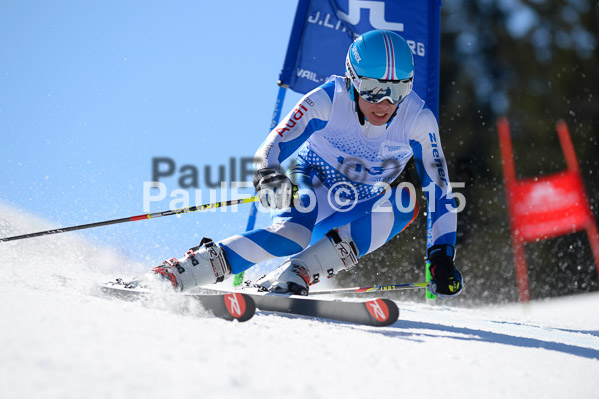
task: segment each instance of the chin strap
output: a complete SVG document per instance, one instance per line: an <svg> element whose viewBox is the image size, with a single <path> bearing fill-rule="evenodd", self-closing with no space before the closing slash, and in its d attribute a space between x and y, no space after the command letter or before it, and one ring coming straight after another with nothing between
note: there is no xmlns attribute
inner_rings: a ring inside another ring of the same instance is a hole
<svg viewBox="0 0 599 399"><path fill-rule="evenodd" d="M365 117L361 110L359 106L358 99L358 94L353 85L350 78L346 77L345 78L346 88L351 97L352 93L353 93L353 98L355 109L357 113L359 121L359 123L363 126L365 123Z"/></svg>
<svg viewBox="0 0 599 399"><path fill-rule="evenodd" d="M365 124L365 117L361 110L359 106L358 97L359 96L356 90L355 89L353 90L354 96L354 101L356 112L357 112L359 121L362 126Z"/></svg>

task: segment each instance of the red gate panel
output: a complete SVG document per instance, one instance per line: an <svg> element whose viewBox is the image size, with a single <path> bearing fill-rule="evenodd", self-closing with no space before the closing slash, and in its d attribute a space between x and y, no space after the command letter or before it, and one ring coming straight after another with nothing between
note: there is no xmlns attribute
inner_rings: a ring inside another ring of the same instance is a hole
<svg viewBox="0 0 599 399"><path fill-rule="evenodd" d="M512 243L515 259L515 267L520 301L526 301L530 299L526 264L524 252L524 243L580 231L586 230L597 267L599 272L599 236L594 218L589 205L583 181L580 174L578 163L566 124L562 121L558 121L556 128L568 167L566 171L547 176L525 179L516 179L509 123L505 117L497 121L507 198L508 212L510 216Z"/></svg>

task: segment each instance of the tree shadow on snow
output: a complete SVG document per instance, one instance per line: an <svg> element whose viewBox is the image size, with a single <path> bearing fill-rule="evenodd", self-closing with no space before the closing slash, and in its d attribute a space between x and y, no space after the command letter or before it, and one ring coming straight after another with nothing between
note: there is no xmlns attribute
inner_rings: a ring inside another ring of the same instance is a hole
<svg viewBox="0 0 599 399"><path fill-rule="evenodd" d="M408 340L417 341L424 341L424 338L449 338L458 340L484 342L508 345L525 348L537 348L555 351L591 359L599 360L599 350L580 346L532 338L522 337L506 334L465 327L457 327L440 324L405 320L400 320L388 327L368 327L340 321L287 314L283 313L260 311L256 314L271 315L289 319L299 319L312 320L328 324L342 325L363 331L367 329L369 333L376 333L390 337L397 337ZM587 331L553 328L551 329L571 333L585 334L595 336L599 335L599 331ZM502 324L507 323L522 326L527 324L506 322L496 322ZM435 331L440 333L428 333L424 330ZM422 332L406 331L407 330L423 330ZM529 327L539 328L530 324Z"/></svg>
<svg viewBox="0 0 599 399"><path fill-rule="evenodd" d="M590 335L597 337L599 337L599 331L587 330L577 330L555 327L551 327L551 330L562 331L562 332L571 333ZM509 324L519 326L524 326L536 328L539 328L539 326L533 324L529 324L520 322L500 321L491 320L490 323L501 324Z"/></svg>
<svg viewBox="0 0 599 399"><path fill-rule="evenodd" d="M399 337L416 340L420 337L435 338L449 338L458 340L484 342L495 343L526 348L540 348L564 353L591 359L595 359L599 360L599 350L570 344L548 341L539 339L515 336L506 334L465 327L457 327L431 323L405 320L400 320L387 329L379 332L385 335ZM432 334L424 331L420 332L404 331L409 329L412 330L430 330L448 334L446 335ZM576 331L570 331L574 333L590 334L596 336L596 332Z"/></svg>

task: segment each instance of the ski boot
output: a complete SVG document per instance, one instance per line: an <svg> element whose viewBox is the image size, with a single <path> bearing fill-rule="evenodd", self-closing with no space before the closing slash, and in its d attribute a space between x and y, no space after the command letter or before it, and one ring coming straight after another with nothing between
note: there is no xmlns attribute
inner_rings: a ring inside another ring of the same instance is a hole
<svg viewBox="0 0 599 399"><path fill-rule="evenodd" d="M231 274L231 269L225 257L224 250L208 238L203 238L199 245L188 250L184 257L178 260L174 258L169 259L159 266L152 269L152 273L160 275L171 283L176 290L181 291L185 291L195 287L222 281Z"/></svg>

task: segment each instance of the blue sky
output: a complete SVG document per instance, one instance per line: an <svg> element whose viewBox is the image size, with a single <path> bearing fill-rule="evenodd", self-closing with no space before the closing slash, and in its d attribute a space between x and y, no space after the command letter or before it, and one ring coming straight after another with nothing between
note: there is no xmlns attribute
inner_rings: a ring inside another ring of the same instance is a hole
<svg viewBox="0 0 599 399"><path fill-rule="evenodd" d="M222 164L229 170L229 159L251 156L267 134L278 88L276 84L285 53L296 6L296 1L269 0L260 2L219 2L179 1L175 2L121 1L84 2L72 1L25 1L0 3L0 159L1 202L43 217L59 227L142 214L143 182L151 179L151 162L154 157L171 157L178 169L184 165L194 165L200 171L200 187L205 191L202 199L191 190L191 205L209 199L202 169L209 164L214 172ZM248 205L237 213L193 214L98 228L80 233L103 245L109 245L138 260L154 262L181 255L204 236L220 239L245 229ZM177 172L173 178L164 179L168 193L179 188ZM168 210L170 198L152 204L151 211ZM289 110L300 97L288 92L284 110ZM32 246L43 237L30 240Z"/></svg>

